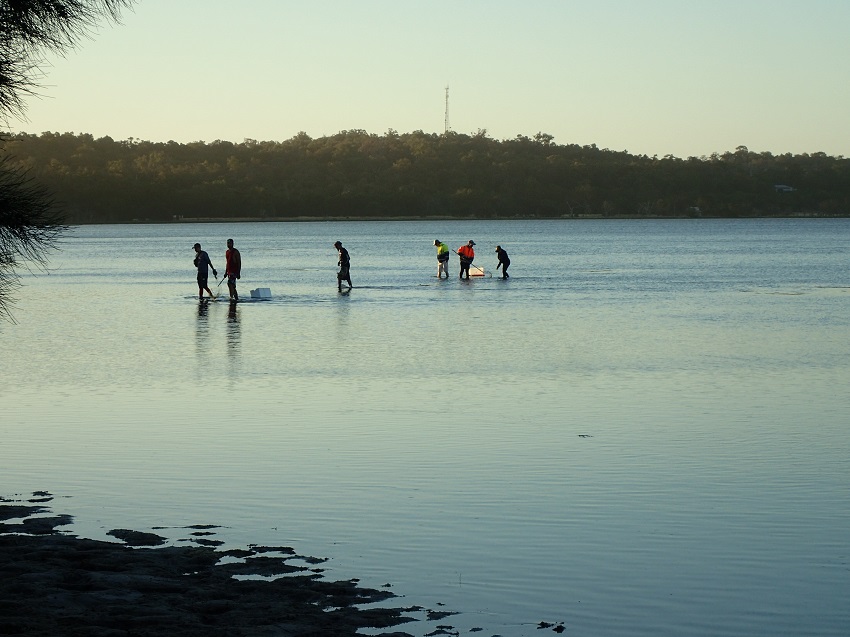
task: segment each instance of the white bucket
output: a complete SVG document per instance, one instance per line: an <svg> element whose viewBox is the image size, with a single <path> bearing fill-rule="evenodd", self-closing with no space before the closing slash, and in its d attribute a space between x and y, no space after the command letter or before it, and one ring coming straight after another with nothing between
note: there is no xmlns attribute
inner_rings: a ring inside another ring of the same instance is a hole
<svg viewBox="0 0 850 637"><path fill-rule="evenodd" d="M255 288L257 289L250 290L250 294L251 298L260 299L267 299L272 297L271 293L270 288Z"/></svg>

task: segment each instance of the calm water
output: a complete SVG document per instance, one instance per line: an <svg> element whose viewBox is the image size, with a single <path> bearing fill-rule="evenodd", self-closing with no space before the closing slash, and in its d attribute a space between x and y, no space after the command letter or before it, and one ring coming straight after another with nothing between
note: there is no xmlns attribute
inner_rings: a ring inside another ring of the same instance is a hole
<svg viewBox="0 0 850 637"><path fill-rule="evenodd" d="M0 324L0 494L53 491L55 511L76 515L75 533L104 540L110 528L154 529L178 542L190 524L220 524L216 537L230 546L288 544L302 553L327 557L330 578L359 577L366 586L390 584L405 604L460 611L456 617L402 627L418 636L450 624L462 634L541 635L538 622L563 622L568 634L593 636L846 635L850 630L850 320L849 220L433 222L101 226L74 228L52 261L50 275L27 276L15 310L16 324ZM221 270L226 238L233 237L245 263L240 288L271 287L271 301L198 305L191 245L199 240ZM478 264L492 271L497 242L512 255L511 279L436 280L435 237L454 247L474 238ZM339 295L335 279L337 238L351 251L354 291Z"/></svg>

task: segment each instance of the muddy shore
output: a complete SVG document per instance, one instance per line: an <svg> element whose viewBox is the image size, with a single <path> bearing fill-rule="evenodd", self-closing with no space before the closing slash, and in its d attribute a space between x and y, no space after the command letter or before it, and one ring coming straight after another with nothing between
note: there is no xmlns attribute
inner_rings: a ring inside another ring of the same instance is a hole
<svg viewBox="0 0 850 637"><path fill-rule="evenodd" d="M360 628L387 629L380 635L398 637L409 634L393 628L415 620L410 614L423 613L430 619L451 615L418 607L391 608L394 592L359 587L357 580L331 582L323 579L319 565L324 560L297 555L292 548L251 546L236 550L218 550L207 537L209 526L186 529L192 546L160 546L166 539L156 534L117 529L110 532L116 543L80 538L60 530L73 521L69 515L54 515L46 504L53 498L45 492L28 497L0 498L0 634L36 636L138 637L178 635L182 637L356 635Z"/></svg>

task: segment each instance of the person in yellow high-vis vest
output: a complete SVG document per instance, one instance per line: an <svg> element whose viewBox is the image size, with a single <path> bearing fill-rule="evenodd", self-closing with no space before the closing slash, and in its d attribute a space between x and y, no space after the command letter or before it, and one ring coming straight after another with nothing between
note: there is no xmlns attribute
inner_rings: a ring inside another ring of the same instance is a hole
<svg viewBox="0 0 850 637"><path fill-rule="evenodd" d="M444 243L437 239L435 239L434 244L437 250L437 260L438 264L437 277L441 278L443 273L445 273L445 278L449 279L448 264L450 253L449 247Z"/></svg>

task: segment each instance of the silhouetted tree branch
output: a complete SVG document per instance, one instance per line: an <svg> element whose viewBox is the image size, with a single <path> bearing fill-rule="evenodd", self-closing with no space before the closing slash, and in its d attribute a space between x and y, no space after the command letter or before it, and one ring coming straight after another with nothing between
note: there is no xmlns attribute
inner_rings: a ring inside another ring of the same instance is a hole
<svg viewBox="0 0 850 637"><path fill-rule="evenodd" d="M9 166L9 158L5 156L0 159L0 317L9 319L8 302L11 292L19 283L18 267L24 264L33 264L42 268L46 266L48 252L55 247L56 240L65 227L46 189L29 178L24 171Z"/></svg>
<svg viewBox="0 0 850 637"><path fill-rule="evenodd" d="M64 55L84 38L90 37L97 24L104 19L117 22L121 7L131 7L135 0L0 0L0 124L8 130L10 119L24 117L26 98L36 95L42 75L41 67L48 53ZM30 263L44 267L48 250L55 247L55 240L65 227L48 191L36 184L21 170L10 166L8 155L0 159L0 317L9 317L9 292L19 284L18 269ZM5 146L5 140L0 140L0 147Z"/></svg>

